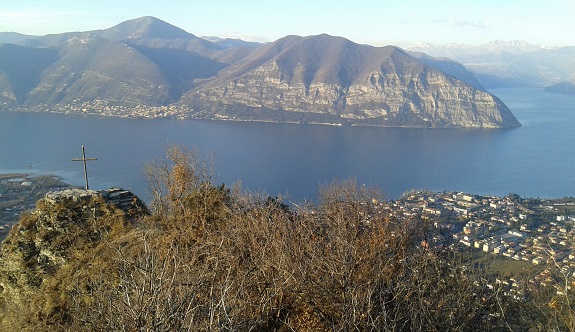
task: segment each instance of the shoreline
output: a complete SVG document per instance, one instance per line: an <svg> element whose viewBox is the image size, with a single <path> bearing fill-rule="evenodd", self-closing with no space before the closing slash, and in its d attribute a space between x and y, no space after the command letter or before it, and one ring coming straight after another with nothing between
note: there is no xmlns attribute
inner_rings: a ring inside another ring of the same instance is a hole
<svg viewBox="0 0 575 332"><path fill-rule="evenodd" d="M241 119L237 118L221 117L217 114L209 117L197 117L193 115L188 115L174 114L154 116L128 113L129 114L121 114L107 113L92 111L85 111L79 112L67 110L45 109L46 110L24 109L17 108L15 109L5 108L0 111L19 113L41 113L71 115L80 115L108 117L124 119L143 120L169 119L182 120L219 121L244 122L274 123L279 124L318 125L339 127L394 128L417 129L491 129L513 129L522 127L521 123L517 126L475 126L433 125L429 126L419 125L381 125L354 123L318 122L278 121L262 119Z"/></svg>

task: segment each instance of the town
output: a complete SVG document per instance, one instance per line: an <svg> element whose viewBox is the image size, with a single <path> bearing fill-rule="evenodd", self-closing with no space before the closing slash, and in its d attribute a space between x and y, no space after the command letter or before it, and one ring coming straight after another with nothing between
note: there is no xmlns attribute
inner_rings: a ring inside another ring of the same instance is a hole
<svg viewBox="0 0 575 332"><path fill-rule="evenodd" d="M66 105L55 107L50 107L47 105L40 105L24 108L16 108L15 111L36 112L47 112L69 114L86 114L127 118L155 119L160 118L174 118L178 119L193 118L204 118L202 112L194 112L187 107L180 105L174 104L163 106L131 105L133 106L119 105L117 105L112 102L104 100L95 100L87 102L83 102L75 100L71 103Z"/></svg>
<svg viewBox="0 0 575 332"><path fill-rule="evenodd" d="M565 279L572 283L575 279L575 205L575 198L547 199L522 198L514 193L504 197L474 195L460 192L433 193L424 191L413 191L403 195L401 199L390 203L389 212L399 218L420 217L429 221L436 230L430 244L445 246L454 251L473 250L509 260L522 262L536 272L528 281L534 285L555 287L558 294L565 292ZM558 283L550 272L551 267L565 278L562 283ZM501 281L514 287L514 276L508 276L507 280Z"/></svg>

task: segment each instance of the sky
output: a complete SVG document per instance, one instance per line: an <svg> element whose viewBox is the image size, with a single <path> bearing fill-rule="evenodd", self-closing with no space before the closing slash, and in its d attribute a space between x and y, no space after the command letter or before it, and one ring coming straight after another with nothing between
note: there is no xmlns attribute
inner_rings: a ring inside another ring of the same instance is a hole
<svg viewBox="0 0 575 332"><path fill-rule="evenodd" d="M183 29L197 36L212 36L238 38L251 41L270 42L288 35L309 36L323 33L344 37L358 43L380 46L392 44L404 47L418 45L422 43L445 44L449 43L479 45L495 40L521 40L534 44L548 46L575 46L575 0L339 0L164 0L160 1L140 0L0 0L0 33L8 31L34 35L105 29L124 21L144 16L153 16Z"/></svg>

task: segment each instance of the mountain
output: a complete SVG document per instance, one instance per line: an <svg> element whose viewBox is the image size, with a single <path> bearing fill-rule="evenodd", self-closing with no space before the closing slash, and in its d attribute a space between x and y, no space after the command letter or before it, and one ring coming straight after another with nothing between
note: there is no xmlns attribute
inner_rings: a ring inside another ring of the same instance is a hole
<svg viewBox="0 0 575 332"><path fill-rule="evenodd" d="M571 95L575 95L575 83L569 82L560 82L555 84L545 87L544 91L552 93L564 94Z"/></svg>
<svg viewBox="0 0 575 332"><path fill-rule="evenodd" d="M569 47L549 48L533 45L523 41L494 41L482 45L476 46L456 44L440 45L440 46L428 44L406 48L412 52L423 52L434 57L447 57L463 64L468 70L472 71L484 87L491 88L517 86L538 86L542 87L564 81L575 79L575 47Z"/></svg>
<svg viewBox="0 0 575 332"><path fill-rule="evenodd" d="M232 38L222 38L210 36L204 36L200 38L207 40L223 47L227 49L231 48L246 47L258 47L262 45L262 43L245 41L240 39Z"/></svg>
<svg viewBox="0 0 575 332"><path fill-rule="evenodd" d="M510 127L519 125L507 107L494 96L411 56L398 48L390 46L380 48L356 44L343 38L324 35L305 37L289 36L264 46L211 81L185 95L180 102L190 107L216 117L249 120L263 119L272 121L311 122L386 126L461 127Z"/></svg>
<svg viewBox="0 0 575 332"><path fill-rule="evenodd" d="M125 44L110 41L91 34L79 34L58 46L59 59L42 72L41 82L28 95L24 106L31 106L43 104L52 105L66 105L104 99L114 105L136 105L140 104L151 105L160 105L170 101L169 90L170 84L155 64L149 59Z"/></svg>
<svg viewBox="0 0 575 332"><path fill-rule="evenodd" d="M287 36L272 43L258 44L232 40L203 39L154 17L144 17L124 22L107 29L26 38L19 36L17 44L0 44L0 105L6 108L20 107L72 112L91 112L123 116L141 115L151 111L145 108L170 106L172 116L205 118L299 122L333 123L351 125L438 127L514 127L519 125L507 107L497 98L486 92L474 76L456 61L411 54L394 47L376 47L356 44L343 38L326 35L304 37Z"/></svg>
<svg viewBox="0 0 575 332"><path fill-rule="evenodd" d="M0 32L0 43L10 43L15 44L27 39L34 38L34 36L22 34L14 32Z"/></svg>
<svg viewBox="0 0 575 332"><path fill-rule="evenodd" d="M481 90L485 90L482 85L475 76L475 75L470 72L460 63L455 61L448 58L440 58L432 57L424 53L420 52L407 52L411 55L415 57L424 63L433 67L440 70L446 74L454 77L476 88Z"/></svg>
<svg viewBox="0 0 575 332"><path fill-rule="evenodd" d="M226 65L211 59L207 56L219 51L220 47L155 18L144 17L122 23L108 29L85 32L76 32L35 37L21 41L21 48L28 50L37 61L46 62L44 53L57 54L56 58L50 57L51 66L44 68L41 76L33 89L28 88L19 96L18 103L14 103L16 97L11 95L11 81L16 80L34 82L21 75L18 77L1 75L3 67L11 68L17 72L21 71L12 65L19 62L22 56L17 54L0 54L0 84L4 105L30 107L41 105L64 107L68 105L80 105L102 100L106 106L135 106L139 105L156 106L165 105L178 100L184 90L191 88L191 81L197 78L211 77Z"/></svg>
<svg viewBox="0 0 575 332"><path fill-rule="evenodd" d="M90 34L110 41L119 42L133 46L138 45L151 48L161 48L180 49L203 54L211 54L224 48L216 44L198 37L168 23L153 17L148 16L126 21L107 29L87 31L88 32L71 32L59 34L53 34L42 36L31 36L28 38L20 40L17 44L24 46L37 47L57 47L71 39L81 35Z"/></svg>
<svg viewBox="0 0 575 332"><path fill-rule="evenodd" d="M11 44L0 44L0 104L7 106L17 105L25 102L27 94L35 88L40 83L42 74L47 68L58 60L58 53L55 49L39 48L41 49L20 46Z"/></svg>
<svg viewBox="0 0 575 332"><path fill-rule="evenodd" d="M148 16L126 21L108 29L92 31L92 33L109 40L118 41L131 39L135 40L144 38L151 39L149 38L168 39L185 39L196 38L195 36L175 26L151 16Z"/></svg>
<svg viewBox="0 0 575 332"><path fill-rule="evenodd" d="M192 52L205 56L209 56L225 48L216 44L198 37L170 24L156 18L148 16L123 22L109 29L93 31L89 32L107 40L122 42L133 46L137 46L149 48L176 49Z"/></svg>

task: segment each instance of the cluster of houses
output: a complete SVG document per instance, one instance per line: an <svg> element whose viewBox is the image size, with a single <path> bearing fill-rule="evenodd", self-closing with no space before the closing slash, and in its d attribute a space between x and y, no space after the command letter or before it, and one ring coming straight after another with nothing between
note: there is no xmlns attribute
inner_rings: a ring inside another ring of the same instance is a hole
<svg viewBox="0 0 575 332"><path fill-rule="evenodd" d="M178 118L185 118L189 108L175 104L163 106L129 105L131 106L117 105L111 105L108 101L100 100L95 100L87 102L83 102L74 99L72 103L55 108L44 105L37 106L26 109L26 111L44 111L49 108L51 112L57 113L72 114L96 114L106 116L112 116L128 118L150 118L148 119L169 117Z"/></svg>
<svg viewBox="0 0 575 332"><path fill-rule="evenodd" d="M515 195L503 197L474 195L456 192L431 193L418 191L406 195L394 203L399 213L405 216L419 215L433 222L434 226L440 231L433 240L448 245L455 250L466 247L513 260L529 262L534 266L539 266L541 271L532 281L542 284L554 284L553 276L549 272L548 267L568 277L575 283L575 215L565 211L575 211L575 202L532 199L522 199ZM563 288L558 285L557 289L560 293Z"/></svg>

